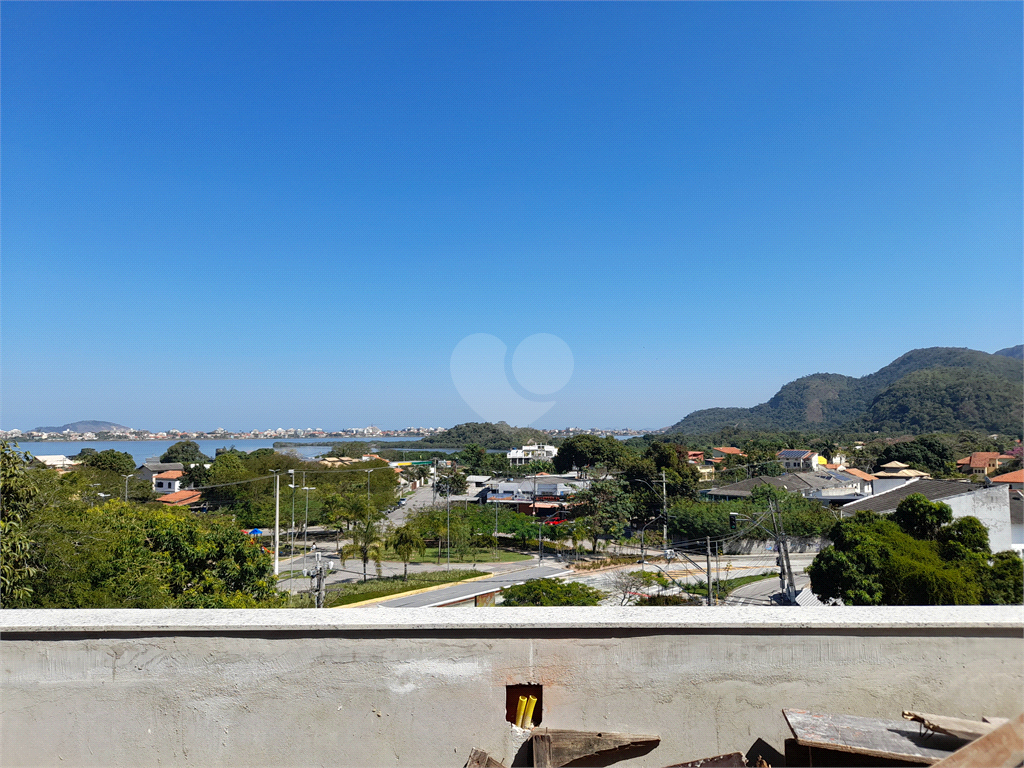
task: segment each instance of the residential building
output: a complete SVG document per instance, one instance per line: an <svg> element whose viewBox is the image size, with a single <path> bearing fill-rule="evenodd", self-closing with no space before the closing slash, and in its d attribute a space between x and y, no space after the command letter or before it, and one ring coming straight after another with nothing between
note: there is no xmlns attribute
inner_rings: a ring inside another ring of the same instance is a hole
<svg viewBox="0 0 1024 768"><path fill-rule="evenodd" d="M167 463L159 462L156 458L152 458L140 465L135 472L136 477L146 481L152 481L155 476L163 472L170 471L184 471L184 464L176 462Z"/></svg>
<svg viewBox="0 0 1024 768"><path fill-rule="evenodd" d="M777 452L776 457L784 469L795 471L816 471L824 466L825 462L816 452L803 449L786 449Z"/></svg>
<svg viewBox="0 0 1024 768"><path fill-rule="evenodd" d="M1014 460L1014 457L996 452L974 452L956 461L958 470L961 474L972 475L992 475L1003 465Z"/></svg>
<svg viewBox="0 0 1024 768"><path fill-rule="evenodd" d="M717 447L712 449L712 454L711 461L716 464L721 462L731 456L745 457L745 454L738 448L726 446L728 447Z"/></svg>
<svg viewBox="0 0 1024 768"><path fill-rule="evenodd" d="M1011 490L1020 490L1024 489L1024 468L1016 471L993 477L991 482L994 483L1006 484Z"/></svg>
<svg viewBox="0 0 1024 768"><path fill-rule="evenodd" d="M509 462L513 466L522 466L535 461L542 461L551 462L557 454L558 450L554 446L533 444L524 446L520 449L514 449L507 452L506 456Z"/></svg>
<svg viewBox="0 0 1024 768"><path fill-rule="evenodd" d="M169 470L154 475L151 482L154 491L159 494L169 494L179 492L183 474L183 470Z"/></svg>

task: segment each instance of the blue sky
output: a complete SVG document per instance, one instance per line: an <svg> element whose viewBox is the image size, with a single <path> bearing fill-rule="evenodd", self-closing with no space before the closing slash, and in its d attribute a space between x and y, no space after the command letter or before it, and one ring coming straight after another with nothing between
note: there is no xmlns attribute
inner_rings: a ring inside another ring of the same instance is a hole
<svg viewBox="0 0 1024 768"><path fill-rule="evenodd" d="M962 346L991 351L1022 342L1022 5L1018 3L443 3L3 3L0 180L2 187L2 429L100 418L151 430L437 425L479 420L453 385L450 361L459 342L475 333L495 336L507 345L506 373L522 397L555 402L536 427L663 427L702 407L755 405L793 378L820 371L865 376L915 347ZM573 378L551 398L533 397L516 382L509 359L520 341L537 333L558 336L572 352Z"/></svg>

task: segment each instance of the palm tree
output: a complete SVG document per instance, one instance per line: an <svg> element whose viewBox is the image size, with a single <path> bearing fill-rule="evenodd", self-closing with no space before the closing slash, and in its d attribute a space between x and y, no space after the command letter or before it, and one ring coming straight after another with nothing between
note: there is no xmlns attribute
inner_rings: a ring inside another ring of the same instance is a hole
<svg viewBox="0 0 1024 768"><path fill-rule="evenodd" d="M339 552L341 548L341 541L342 523L347 522L347 512L344 498L339 494L333 493L328 495L324 498L322 506L328 523L334 524L336 531L336 546Z"/></svg>
<svg viewBox="0 0 1024 768"><path fill-rule="evenodd" d="M367 565L370 559L374 560L379 578L381 574L381 562L385 546L386 531L384 515L364 506L364 511L356 520L350 532L352 543L346 545L341 549L340 556L343 564L348 556L359 556L363 565L363 581L367 581Z"/></svg>
<svg viewBox="0 0 1024 768"><path fill-rule="evenodd" d="M411 525L403 525L391 531L387 539L387 546L394 550L402 560L404 567L403 580L407 580L408 565L413 552L417 551L422 555L425 550L425 544L422 537Z"/></svg>

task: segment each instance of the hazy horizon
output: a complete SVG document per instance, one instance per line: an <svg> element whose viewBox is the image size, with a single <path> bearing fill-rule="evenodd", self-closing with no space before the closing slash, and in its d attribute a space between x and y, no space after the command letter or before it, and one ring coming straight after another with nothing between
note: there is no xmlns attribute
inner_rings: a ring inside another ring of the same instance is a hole
<svg viewBox="0 0 1024 768"><path fill-rule="evenodd" d="M665 428L698 408L756 406L792 380L820 371L863 377L915 348L946 346L992 351L1020 344L1024 319L1022 246L1024 97L1023 6L997 3L480 3L13 3L3 5L0 180L4 194L0 429L28 429L97 417L151 430L450 426L506 414L544 428Z"/></svg>

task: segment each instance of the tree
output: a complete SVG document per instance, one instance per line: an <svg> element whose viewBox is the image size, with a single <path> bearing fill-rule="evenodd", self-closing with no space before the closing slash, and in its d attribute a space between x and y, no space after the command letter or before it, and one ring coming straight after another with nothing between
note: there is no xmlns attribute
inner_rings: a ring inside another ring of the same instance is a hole
<svg viewBox="0 0 1024 768"><path fill-rule="evenodd" d="M363 581L367 581L367 564L372 559L376 564L378 579L380 575L386 536L384 515L372 509L367 508L356 520L350 532L352 543L342 547L340 555L343 563L348 557L358 556L362 562L363 568Z"/></svg>
<svg viewBox="0 0 1024 768"><path fill-rule="evenodd" d="M589 488L579 492L573 497L572 512L573 516L585 519L584 525L591 531L592 552L596 553L598 536L617 538L635 513L634 499L627 491L623 482L615 479L593 482Z"/></svg>
<svg viewBox="0 0 1024 768"><path fill-rule="evenodd" d="M81 461L85 466L122 475L132 474L136 467L134 459L130 454L112 449L86 455Z"/></svg>
<svg viewBox="0 0 1024 768"><path fill-rule="evenodd" d="M407 580L408 565L413 552L418 552L422 555L425 550L425 544L422 538L413 525L406 524L398 527L391 531L387 538L387 546L394 550L401 559L404 565L403 580Z"/></svg>
<svg viewBox="0 0 1024 768"><path fill-rule="evenodd" d="M515 607L524 606L597 606L605 594L597 589L578 582L566 582L559 579L534 579L521 584L502 589L503 606Z"/></svg>
<svg viewBox="0 0 1024 768"><path fill-rule="evenodd" d="M646 587L648 583L646 579L642 576L640 571L628 572L622 570L615 573L611 579L611 584L614 594L620 598L620 605L624 605L637 599L637 595Z"/></svg>
<svg viewBox="0 0 1024 768"><path fill-rule="evenodd" d="M812 590L821 598L840 598L848 605L905 605L1020 604L1024 577L1024 564L1015 552L998 553L990 558L984 551L971 551L963 541L978 548L982 542L973 523L960 524L947 534L940 528L935 540L914 538L891 519L869 512L858 512L855 516L835 523L828 535L834 543L817 555L807 571L811 578Z"/></svg>
<svg viewBox="0 0 1024 768"><path fill-rule="evenodd" d="M460 495L466 492L468 485L466 478L462 473L454 470L442 474L438 474L436 481L437 492L447 497L453 495Z"/></svg>
<svg viewBox="0 0 1024 768"><path fill-rule="evenodd" d="M25 533L24 526L28 505L38 493L36 486L27 470L28 462L25 455L11 447L7 441L0 441L0 606L9 607L12 601L16 603L28 599L33 591L29 581L36 572L30 563L32 542Z"/></svg>
<svg viewBox="0 0 1024 768"><path fill-rule="evenodd" d="M559 447L558 452L553 461L554 466L557 472L562 473L570 471L574 466L579 469L600 465L615 467L627 454L628 449L623 446L622 442L611 436L602 439L592 435L580 435L566 439Z"/></svg>
<svg viewBox="0 0 1024 768"><path fill-rule="evenodd" d="M952 521L952 509L947 505L941 502L932 502L922 494L911 494L900 501L892 517L893 521L897 523L903 531L918 539L934 540L942 527Z"/></svg>
<svg viewBox="0 0 1024 768"><path fill-rule="evenodd" d="M37 543L33 556L38 570L32 581L33 595L22 607L63 608L212 608L272 607L280 603L270 557L260 546L227 519L198 518L183 510L138 507L116 499L92 508L70 498L61 505L42 508L33 516L32 532Z"/></svg>
<svg viewBox="0 0 1024 768"><path fill-rule="evenodd" d="M160 458L160 463L180 463L187 467L188 465L196 463L201 464L206 464L211 463L212 459L202 453L200 448L196 442L188 440L184 441L180 441L170 446L167 450Z"/></svg>

